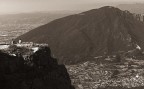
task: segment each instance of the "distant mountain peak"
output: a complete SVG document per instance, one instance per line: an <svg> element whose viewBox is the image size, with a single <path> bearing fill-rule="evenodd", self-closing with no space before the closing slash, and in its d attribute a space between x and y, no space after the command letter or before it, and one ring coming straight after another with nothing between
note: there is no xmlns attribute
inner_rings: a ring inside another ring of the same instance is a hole
<svg viewBox="0 0 144 89"><path fill-rule="evenodd" d="M119 9L114 7L108 6L103 7L98 9L95 9L78 14L69 16L59 19L53 21L43 26L37 28L17 38L17 39L21 39L20 38L24 41L31 41L41 43L48 43L56 57L60 58L60 62L66 63L70 63L72 62L74 63L86 60L90 57L91 58L93 58L99 55L104 55L105 53L110 54L112 54L121 51L127 51L136 48L132 45L134 44L138 44L143 50L144 46L144 35L143 37L144 31L144 23L141 22L136 20L130 12L126 11L122 11Z"/></svg>
<svg viewBox="0 0 144 89"><path fill-rule="evenodd" d="M122 11L120 9L112 6L106 6L102 7L98 9L93 9L82 13L85 13L92 12L90 13L95 12L101 11L105 12L118 11Z"/></svg>

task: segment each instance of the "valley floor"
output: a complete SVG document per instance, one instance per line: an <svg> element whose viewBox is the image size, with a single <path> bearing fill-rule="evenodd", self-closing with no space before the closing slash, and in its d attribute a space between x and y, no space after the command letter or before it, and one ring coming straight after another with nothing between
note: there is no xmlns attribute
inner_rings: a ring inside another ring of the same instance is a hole
<svg viewBox="0 0 144 89"><path fill-rule="evenodd" d="M97 64L94 62L88 62L82 63L78 65L71 65L67 66L67 69L71 78L72 82L76 89L113 89L113 88L115 89L143 89L144 87L144 71L143 67L144 65L144 61L142 60L137 60L127 59L127 61L123 63L119 63L101 64ZM127 63L131 62L131 65ZM114 87L112 88L108 88L109 87ZM122 88L117 88L120 87ZM143 88L140 88L141 87Z"/></svg>

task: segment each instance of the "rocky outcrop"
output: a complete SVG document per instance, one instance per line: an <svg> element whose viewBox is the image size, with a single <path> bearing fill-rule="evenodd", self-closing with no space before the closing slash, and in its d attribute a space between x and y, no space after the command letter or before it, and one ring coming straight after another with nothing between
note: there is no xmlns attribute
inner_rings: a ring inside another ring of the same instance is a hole
<svg viewBox="0 0 144 89"><path fill-rule="evenodd" d="M71 81L68 74L66 69L64 65L58 65L57 60L57 59L51 57L51 52L49 47L41 47L37 52L30 56L30 60L25 61L21 55L17 56L14 57L2 52L0 52L0 88L3 89L73 89L75 88L71 85Z"/></svg>

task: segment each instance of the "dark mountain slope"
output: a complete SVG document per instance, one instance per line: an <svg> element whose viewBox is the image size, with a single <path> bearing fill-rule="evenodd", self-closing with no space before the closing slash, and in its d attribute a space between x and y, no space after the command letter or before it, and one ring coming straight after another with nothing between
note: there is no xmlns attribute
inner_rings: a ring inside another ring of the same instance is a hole
<svg viewBox="0 0 144 89"><path fill-rule="evenodd" d="M16 40L21 39L24 41L31 41L41 43L48 43L52 49L52 50L56 57L58 57L64 60L60 60L60 62L68 62L68 63L72 62L76 62L80 61L87 60L88 57L92 57L92 58L99 55L103 55L105 53L111 54L115 52L122 51L126 51L134 48L135 47L131 44L133 43L137 44L141 47L144 48L144 43L143 45L144 38L143 33L144 35L144 23L139 21L134 18L132 14L128 12L122 11L117 8L107 6L99 9L95 9L85 12L82 13L69 16L56 20L53 21L47 24L37 28L17 38Z"/></svg>

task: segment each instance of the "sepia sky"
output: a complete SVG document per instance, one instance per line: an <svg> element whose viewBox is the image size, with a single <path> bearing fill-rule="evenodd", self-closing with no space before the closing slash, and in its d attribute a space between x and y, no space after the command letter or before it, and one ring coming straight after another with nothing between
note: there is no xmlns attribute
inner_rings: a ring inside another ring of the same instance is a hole
<svg viewBox="0 0 144 89"><path fill-rule="evenodd" d="M53 11L70 10L86 10L99 7L106 5L116 5L126 3L144 3L144 0L0 0L0 14L6 14L17 13L28 12L45 11Z"/></svg>

